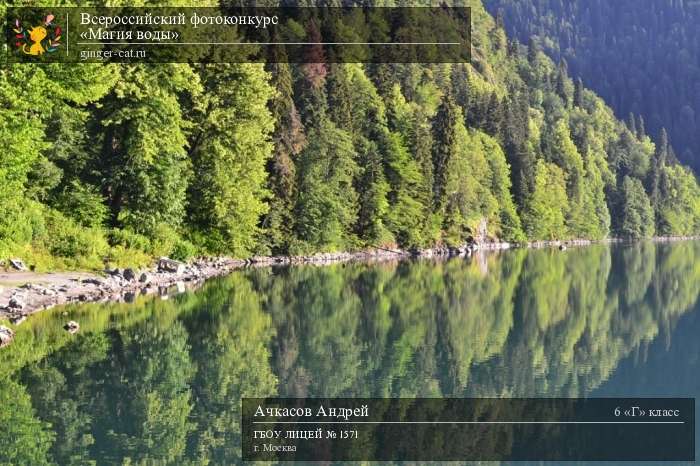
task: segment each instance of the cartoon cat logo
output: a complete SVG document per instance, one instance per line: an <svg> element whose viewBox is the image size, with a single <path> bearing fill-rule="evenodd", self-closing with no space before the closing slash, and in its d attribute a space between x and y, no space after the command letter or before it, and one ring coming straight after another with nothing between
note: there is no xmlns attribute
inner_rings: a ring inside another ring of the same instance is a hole
<svg viewBox="0 0 700 466"><path fill-rule="evenodd" d="M61 44L60 43L62 31L60 27L53 24L54 15L48 14L44 20L43 24L27 29L23 27L18 18L15 22L15 46L20 49L27 55L41 56L46 52L51 53L55 52Z"/></svg>

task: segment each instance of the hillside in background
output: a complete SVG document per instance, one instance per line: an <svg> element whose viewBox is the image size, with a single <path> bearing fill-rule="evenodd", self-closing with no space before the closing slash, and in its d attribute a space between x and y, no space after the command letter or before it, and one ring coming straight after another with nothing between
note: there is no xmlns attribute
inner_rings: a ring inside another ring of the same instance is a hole
<svg viewBox="0 0 700 466"><path fill-rule="evenodd" d="M275 65L247 64L11 65L0 68L0 257L22 256L40 268L61 267L102 268L102 262L144 264L153 256L168 255L184 259L195 254L302 254L382 245L407 248L463 244L470 235L515 241L553 239L687 235L700 232L700 190L693 173L676 163L664 138L655 145L641 125L632 127L618 121L602 99L569 78L567 69L554 63L536 47L509 41L505 32L477 0L472 0L473 59L471 64L345 64ZM363 39L360 24L351 37Z"/></svg>
<svg viewBox="0 0 700 466"><path fill-rule="evenodd" d="M508 32L526 44L532 37L554 61L566 60L571 76L582 78L584 83L604 98L615 110L619 117L627 120L630 113L642 116L647 131L656 138L665 127L679 159L700 172L700 27L700 3L692 1L671 0L486 0L485 4L492 14L497 15L500 9Z"/></svg>

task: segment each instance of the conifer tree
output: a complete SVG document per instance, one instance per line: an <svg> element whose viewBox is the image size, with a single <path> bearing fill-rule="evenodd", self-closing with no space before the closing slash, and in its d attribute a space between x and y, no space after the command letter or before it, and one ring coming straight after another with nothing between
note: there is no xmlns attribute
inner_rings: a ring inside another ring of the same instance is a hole
<svg viewBox="0 0 700 466"><path fill-rule="evenodd" d="M637 138L641 140L642 139L646 136L645 120L644 119L641 113L638 117L637 126L636 124L637 130Z"/></svg>
<svg viewBox="0 0 700 466"><path fill-rule="evenodd" d="M630 132L636 136L638 134L637 127L636 118L634 114L630 112L628 116L627 125L628 128Z"/></svg>
<svg viewBox="0 0 700 466"><path fill-rule="evenodd" d="M444 206L446 199L446 189L450 159L455 149L455 129L457 122L457 114L455 105L451 96L447 96L443 98L433 124L433 135L434 144L432 153L433 169L433 212L440 212Z"/></svg>
<svg viewBox="0 0 700 466"><path fill-rule="evenodd" d="M353 228L357 220L357 195L353 184L358 173L357 156L351 135L345 131L337 127L329 117L326 89L327 69L325 63L311 63L302 65L302 75L297 85L300 110L306 130L308 143L300 155L297 167L297 178L298 194L295 207L295 230L297 242L293 252L300 253L316 250L330 249L335 250L347 248L353 241Z"/></svg>
<svg viewBox="0 0 700 466"><path fill-rule="evenodd" d="M384 224L389 207L387 196L390 188L385 178L382 157L379 148L375 142L362 138L357 145L359 153L359 165L361 173L356 183L358 196L358 210L356 230L359 237L370 244L381 244L391 240Z"/></svg>
<svg viewBox="0 0 700 466"><path fill-rule="evenodd" d="M567 88L568 80L567 71L567 67L565 61L561 61L559 65L557 70L556 83L556 92L559 97L563 100L565 108L570 105L570 101L569 92Z"/></svg>
<svg viewBox="0 0 700 466"><path fill-rule="evenodd" d="M267 103L273 95L273 89L268 82L269 76L260 64L214 64L201 66L199 73L204 91L197 99L197 131L193 134L190 153L194 172L188 195L188 219L197 242L209 251L216 253L232 252L237 255L252 254L261 240L259 228L261 217L268 209L265 199L268 195L266 188L266 164L272 153L273 147L270 136L273 130L273 121Z"/></svg>
<svg viewBox="0 0 700 466"><path fill-rule="evenodd" d="M268 185L271 192L270 207L263 223L268 245L273 253L287 253L293 236L294 221L293 214L294 205L297 193L296 180L296 160L306 143L305 135L300 116L293 100L293 83L290 65L283 62L270 64L272 78L271 82L277 92L270 104L272 116L276 124L273 136L274 148L273 155L267 163Z"/></svg>
<svg viewBox="0 0 700 466"><path fill-rule="evenodd" d="M579 77L576 81L574 97L574 106L581 108L583 107L583 98L584 88L583 83L581 78Z"/></svg>
<svg viewBox="0 0 700 466"><path fill-rule="evenodd" d="M353 131L357 128L353 119L352 111L353 101L353 90L351 87L350 77L345 64L331 64L327 79L328 99L329 117L339 128L343 128L349 131Z"/></svg>
<svg viewBox="0 0 700 466"><path fill-rule="evenodd" d="M188 124L185 119L179 100L182 92L196 93L200 91L198 78L188 65L176 64L158 66L139 64L123 66L120 78L114 88L102 103L95 120L101 141L101 150L94 167L101 172L103 194L107 200L111 213L111 226L126 228L153 238L161 228L179 228L185 216L185 194L190 176L186 149Z"/></svg>
<svg viewBox="0 0 700 466"><path fill-rule="evenodd" d="M654 214L649 199L644 190L643 186L639 180L626 176L623 180L621 189L622 203L622 219L620 233L623 237L632 238L642 238L654 236Z"/></svg>
<svg viewBox="0 0 700 466"><path fill-rule="evenodd" d="M558 166L539 160L537 165L534 190L523 213L523 225L528 238L533 239L537 238L551 240L564 239L568 237L565 221L566 213L569 207L566 191L565 174Z"/></svg>
<svg viewBox="0 0 700 466"><path fill-rule="evenodd" d="M660 216L661 191L661 178L668 159L668 136L666 131L663 127L657 144L653 162L652 162L647 181L647 189L649 193L651 205L655 213L655 221L658 229L659 226Z"/></svg>
<svg viewBox="0 0 700 466"><path fill-rule="evenodd" d="M484 130L490 135L498 138L501 134L504 116L503 109L499 97L494 91L490 97L488 102L488 106L486 110Z"/></svg>
<svg viewBox="0 0 700 466"><path fill-rule="evenodd" d="M454 96L455 104L461 108L466 120L466 113L469 110L470 102L469 67L465 64L456 64L451 75L451 89L450 93Z"/></svg>

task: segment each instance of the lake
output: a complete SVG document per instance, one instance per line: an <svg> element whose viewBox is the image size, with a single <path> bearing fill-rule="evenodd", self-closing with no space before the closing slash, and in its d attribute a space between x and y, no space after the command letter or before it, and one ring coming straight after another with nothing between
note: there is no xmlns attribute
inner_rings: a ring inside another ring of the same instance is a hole
<svg viewBox="0 0 700 466"><path fill-rule="evenodd" d="M135 302L73 306L37 314L18 327L14 344L1 350L0 463L18 464L233 464L240 463L240 402L242 396L327 397L513 397L700 396L700 241L668 244L639 243L556 250L515 250L456 259L249 269L207 282L201 289L164 299L143 296ZM61 328L69 320L80 322L81 330L73 336Z"/></svg>

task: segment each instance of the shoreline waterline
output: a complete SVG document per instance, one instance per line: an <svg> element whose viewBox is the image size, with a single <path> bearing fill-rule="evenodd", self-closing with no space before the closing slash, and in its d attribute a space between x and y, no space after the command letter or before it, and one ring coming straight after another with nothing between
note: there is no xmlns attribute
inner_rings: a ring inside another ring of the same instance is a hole
<svg viewBox="0 0 700 466"><path fill-rule="evenodd" d="M303 265L326 265L348 262L376 262L411 259L465 257L482 252L490 252L521 248L531 249L581 247L597 244L613 244L649 241L657 243L699 240L699 236L682 237L658 237L635 241L612 238L597 240L571 240L537 241L525 243L489 242L452 247L439 247L412 251L377 247L354 252L320 253L302 256L257 256L246 259L236 259L224 257L196 259L188 263L182 263L162 257L153 268L146 270L127 269L107 271L103 274L80 272L41 273L27 272L11 272L0 276L14 285L3 289L0 281L0 318L9 320L13 325L19 325L31 314L67 304L105 302L129 302L139 295L169 295L175 287L178 292L199 287L208 279L223 276L245 268Z"/></svg>

